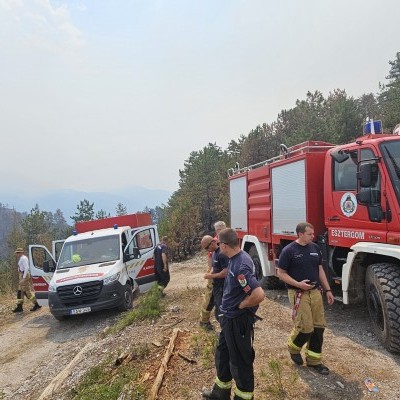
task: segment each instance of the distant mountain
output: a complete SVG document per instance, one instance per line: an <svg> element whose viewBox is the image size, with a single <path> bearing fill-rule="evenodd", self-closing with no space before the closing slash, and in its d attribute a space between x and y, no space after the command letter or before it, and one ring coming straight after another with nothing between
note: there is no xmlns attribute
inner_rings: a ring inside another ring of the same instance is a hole
<svg viewBox="0 0 400 400"><path fill-rule="evenodd" d="M77 206L82 200L87 199L90 203L94 203L94 207L95 213L101 209L114 216L117 204L122 203L127 209L128 213L133 213L139 211L143 211L144 207L152 208L166 204L172 193L166 190L150 189L139 187L131 187L109 193L105 192L85 192L69 190L62 190L32 195L17 193L10 193L0 188L0 203L21 212L29 212L38 204L41 211L49 211L54 213L58 208L63 212L64 217L68 224L72 225L71 216L75 215L77 210Z"/></svg>

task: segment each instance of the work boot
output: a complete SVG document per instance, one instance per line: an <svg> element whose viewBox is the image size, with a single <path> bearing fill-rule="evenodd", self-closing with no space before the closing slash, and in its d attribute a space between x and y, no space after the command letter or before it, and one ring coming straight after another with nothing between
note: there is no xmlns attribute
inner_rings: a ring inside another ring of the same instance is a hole
<svg viewBox="0 0 400 400"><path fill-rule="evenodd" d="M214 329L213 325L209 322L200 322L199 325L204 329L208 331L210 331L214 330Z"/></svg>
<svg viewBox="0 0 400 400"><path fill-rule="evenodd" d="M303 365L303 359L300 353L294 353L296 354L290 353L290 356L293 362L298 365Z"/></svg>
<svg viewBox="0 0 400 400"><path fill-rule="evenodd" d="M329 375L329 368L322 364L319 364L315 365L308 365L306 366L314 370L320 374L323 375Z"/></svg>
<svg viewBox="0 0 400 400"><path fill-rule="evenodd" d="M231 388L227 389L223 389L214 384L213 389L211 390L204 390L202 391L202 395L203 399L216 400L230 400L231 396Z"/></svg>
<svg viewBox="0 0 400 400"><path fill-rule="evenodd" d="M233 400L242 400L244 399L235 394ZM254 397L251 397L251 399L254 399Z"/></svg>
<svg viewBox="0 0 400 400"><path fill-rule="evenodd" d="M23 312L23 309L22 304L18 304L14 310L13 309L13 313Z"/></svg>
<svg viewBox="0 0 400 400"><path fill-rule="evenodd" d="M41 307L36 301L34 305L30 310L31 312L32 310L32 312L37 310L41 308Z"/></svg>

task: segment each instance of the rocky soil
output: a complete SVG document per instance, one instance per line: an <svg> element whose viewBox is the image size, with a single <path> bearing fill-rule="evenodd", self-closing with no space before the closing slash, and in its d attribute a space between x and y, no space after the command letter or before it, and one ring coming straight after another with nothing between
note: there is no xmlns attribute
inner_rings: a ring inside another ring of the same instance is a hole
<svg viewBox="0 0 400 400"><path fill-rule="evenodd" d="M217 339L218 325L214 320L215 332L205 333L198 325L199 311L205 282L202 277L207 263L203 256L198 256L191 260L183 263L176 263L171 266L171 280L163 300L165 311L161 318L153 321L137 323L114 335L101 335L105 328L113 324L121 316L116 310L80 316L61 322L56 321L45 308L35 313L26 312L15 317L10 311L14 305L14 299L3 299L0 306L0 399L27 400L39 398L47 386L74 358L89 342L91 347L73 368L61 385L49 398L54 399L68 399L70 389L76 385L87 370L105 360L114 360L120 355L135 348L145 347L149 350L145 358L130 361L139 367L142 384L150 388L156 376L174 328L181 328L174 352L169 362L158 396L161 400L201 399L201 388L212 385L215 374L212 353L205 355L205 341L210 349ZM285 291L266 291L266 299L260 307L259 314L263 320L256 323L255 342L256 399L381 399L394 400L400 398L400 356L389 353L379 344L371 330L366 309L362 307L351 307L343 310L340 302L326 308L329 327L326 332L324 345L325 363L331 370L330 376L321 376L305 367L297 367L289 360L286 348L286 338L291 328L290 311ZM370 377L378 389L378 393L369 392L363 381Z"/></svg>

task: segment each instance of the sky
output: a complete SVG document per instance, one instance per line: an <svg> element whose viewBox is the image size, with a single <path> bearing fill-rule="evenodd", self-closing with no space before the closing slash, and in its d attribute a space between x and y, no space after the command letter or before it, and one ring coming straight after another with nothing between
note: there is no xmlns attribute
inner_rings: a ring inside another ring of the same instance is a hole
<svg viewBox="0 0 400 400"><path fill-rule="evenodd" d="M211 142L225 149L230 141L247 134L259 124L274 122L280 111L294 107L297 99L305 99L307 91L319 90L325 95L337 88L345 89L348 95L356 97L369 92L377 93L390 68L389 63L400 49L400 1L396 0L162 0L0 0L0 187L17 191L49 191L63 189L91 191L111 191L129 186L136 186L173 191L178 188L179 172L192 151L198 151Z"/></svg>

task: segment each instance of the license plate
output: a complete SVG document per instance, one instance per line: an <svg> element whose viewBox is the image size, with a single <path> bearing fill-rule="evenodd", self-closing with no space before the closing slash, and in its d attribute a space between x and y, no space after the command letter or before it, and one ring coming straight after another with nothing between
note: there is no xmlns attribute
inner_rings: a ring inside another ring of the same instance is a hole
<svg viewBox="0 0 400 400"><path fill-rule="evenodd" d="M70 310L70 315L73 315L86 313L91 311L91 307L83 307L85 308L81 308Z"/></svg>

